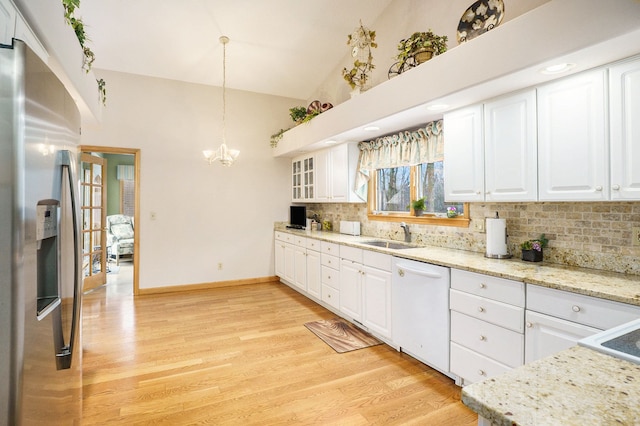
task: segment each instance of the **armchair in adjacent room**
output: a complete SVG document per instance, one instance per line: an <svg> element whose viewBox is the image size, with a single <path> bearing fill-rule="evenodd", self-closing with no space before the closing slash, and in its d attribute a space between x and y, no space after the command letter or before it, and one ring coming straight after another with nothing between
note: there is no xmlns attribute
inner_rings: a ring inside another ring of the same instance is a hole
<svg viewBox="0 0 640 426"><path fill-rule="evenodd" d="M116 260L116 264L119 265L120 256L125 255L130 255L133 259L134 247L134 228L133 217L124 215L119 214L115 215L110 215L106 217L107 231L107 244L109 256L114 256Z"/></svg>

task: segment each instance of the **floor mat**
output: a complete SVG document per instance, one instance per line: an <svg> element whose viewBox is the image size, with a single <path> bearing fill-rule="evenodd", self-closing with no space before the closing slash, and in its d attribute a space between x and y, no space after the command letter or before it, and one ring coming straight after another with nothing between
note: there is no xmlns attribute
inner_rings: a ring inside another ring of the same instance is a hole
<svg viewBox="0 0 640 426"><path fill-rule="evenodd" d="M321 320L305 323L305 327L330 346L338 353L342 353L364 348L381 344L383 342L364 331L341 319L336 318L328 320Z"/></svg>

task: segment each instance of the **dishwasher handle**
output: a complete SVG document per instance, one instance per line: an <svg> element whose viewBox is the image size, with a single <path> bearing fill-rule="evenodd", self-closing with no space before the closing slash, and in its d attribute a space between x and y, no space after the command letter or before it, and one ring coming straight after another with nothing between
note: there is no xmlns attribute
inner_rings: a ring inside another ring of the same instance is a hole
<svg viewBox="0 0 640 426"><path fill-rule="evenodd" d="M405 266L398 264L398 275L403 277L405 273L405 270L412 273L429 278L438 279L443 277L440 273L413 268Z"/></svg>

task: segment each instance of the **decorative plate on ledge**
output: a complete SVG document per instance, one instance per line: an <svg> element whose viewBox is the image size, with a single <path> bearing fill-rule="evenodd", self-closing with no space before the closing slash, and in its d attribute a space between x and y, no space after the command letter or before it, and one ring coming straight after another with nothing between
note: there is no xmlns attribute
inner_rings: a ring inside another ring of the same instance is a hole
<svg viewBox="0 0 640 426"><path fill-rule="evenodd" d="M462 16L457 31L457 39L459 44L472 39L494 28L500 24L504 15L504 4L502 0L478 0L467 9Z"/></svg>

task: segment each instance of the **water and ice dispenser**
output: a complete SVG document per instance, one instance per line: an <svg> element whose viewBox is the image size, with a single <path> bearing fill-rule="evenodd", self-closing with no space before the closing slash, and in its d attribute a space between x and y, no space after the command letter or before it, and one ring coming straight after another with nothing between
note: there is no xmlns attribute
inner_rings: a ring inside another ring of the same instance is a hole
<svg viewBox="0 0 640 426"><path fill-rule="evenodd" d="M59 201L52 199L38 201L36 208L36 230L37 252L37 315L38 319L44 318L61 303L60 292L59 248L58 235L58 221Z"/></svg>

